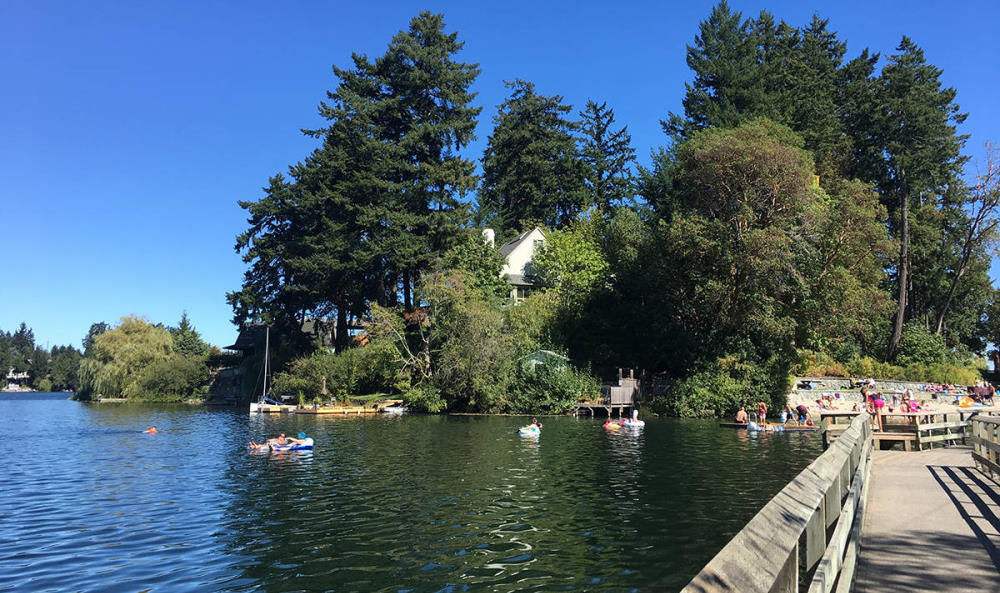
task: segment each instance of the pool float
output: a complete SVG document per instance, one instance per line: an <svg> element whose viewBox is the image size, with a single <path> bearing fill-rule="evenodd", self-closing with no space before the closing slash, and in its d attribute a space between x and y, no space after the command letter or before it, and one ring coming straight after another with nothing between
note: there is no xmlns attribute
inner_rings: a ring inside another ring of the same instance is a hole
<svg viewBox="0 0 1000 593"><path fill-rule="evenodd" d="M644 426L644 421L635 419L631 420L627 419L623 421L622 426L628 427L632 427L636 428Z"/></svg>
<svg viewBox="0 0 1000 593"><path fill-rule="evenodd" d="M273 443L269 443L270 449L273 451L289 451L308 450L312 450L314 442L312 438L302 439L302 442L281 444Z"/></svg>
<svg viewBox="0 0 1000 593"><path fill-rule="evenodd" d="M540 435L540 429L536 426L527 426L525 427L521 427L518 431L519 434L523 436L536 436Z"/></svg>
<svg viewBox="0 0 1000 593"><path fill-rule="evenodd" d="M616 423L612 422L610 420L604 424L603 428L607 430L618 430L621 428L621 424Z"/></svg>

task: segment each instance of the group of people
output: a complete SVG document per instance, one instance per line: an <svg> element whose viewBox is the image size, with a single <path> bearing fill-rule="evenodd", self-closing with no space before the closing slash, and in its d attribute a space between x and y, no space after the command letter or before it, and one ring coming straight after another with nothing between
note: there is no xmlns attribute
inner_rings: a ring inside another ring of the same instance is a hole
<svg viewBox="0 0 1000 593"><path fill-rule="evenodd" d="M790 422L796 422L800 426L814 426L808 407L801 403L793 407L789 402L782 410L780 414L781 424L786 425ZM761 401L757 403L757 417L761 426L767 426L767 406L765 402ZM749 416L744 405L740 409L736 414L735 421L739 424L749 424Z"/></svg>

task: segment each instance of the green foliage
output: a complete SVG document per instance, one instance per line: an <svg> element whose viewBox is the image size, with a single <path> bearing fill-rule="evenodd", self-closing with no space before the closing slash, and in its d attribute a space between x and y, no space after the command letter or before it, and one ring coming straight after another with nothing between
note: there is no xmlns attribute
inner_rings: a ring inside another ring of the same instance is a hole
<svg viewBox="0 0 1000 593"><path fill-rule="evenodd" d="M740 407L755 408L758 401L764 401L770 410L784 404L784 397L787 391L787 376L775 365L759 365L743 362L740 357L725 357L718 360L713 364L707 365L683 379L671 385L666 395L654 401L653 409L665 413L685 417L732 416Z"/></svg>
<svg viewBox="0 0 1000 593"><path fill-rule="evenodd" d="M171 328L170 332L174 342L174 350L179 353L193 357L206 357L209 352L209 345L201 339L200 335L197 331L190 323L186 311L184 311L177 328Z"/></svg>
<svg viewBox="0 0 1000 593"><path fill-rule="evenodd" d="M442 411L447 408L447 403L436 386L425 383L414 387L403 395L404 402L416 411L421 411L435 413Z"/></svg>
<svg viewBox="0 0 1000 593"><path fill-rule="evenodd" d="M324 379L329 400L347 401L353 396L366 393L388 393L399 387L399 369L395 366L393 353L387 350L385 344L373 344L366 347L351 348L339 353L321 352L293 361L287 371L275 374L273 381L273 391L280 394L301 394L310 400L321 398Z"/></svg>
<svg viewBox="0 0 1000 593"><path fill-rule="evenodd" d="M467 287L468 276L459 274L441 276L425 283L426 299L437 303L433 327L430 334L434 368L434 382L446 396L452 409L496 411L504 409L513 365L513 340L504 325L504 316L501 308L492 302L481 298Z"/></svg>
<svg viewBox="0 0 1000 593"><path fill-rule="evenodd" d="M61 347L55 346L52 351L51 373L49 378L53 389L60 390L66 389L75 390L78 384L78 376L81 354L77 349L70 346Z"/></svg>
<svg viewBox="0 0 1000 593"><path fill-rule="evenodd" d="M584 111L580 113L580 128L582 135L579 152L586 167L586 185L590 195L588 202L593 204L606 215L610 215L615 207L633 202L634 188L631 171L635 161L635 150L631 145L631 138L626 126L614 132L612 126L615 120L614 111L604 103L598 104L593 101L588 101Z"/></svg>
<svg viewBox="0 0 1000 593"><path fill-rule="evenodd" d="M154 361L143 369L136 380L137 386L135 392L141 395L141 399L149 401L181 401L193 398L203 398L207 393L207 385L209 377L208 369L201 358L181 353L175 353L166 358Z"/></svg>
<svg viewBox="0 0 1000 593"><path fill-rule="evenodd" d="M897 365L906 367L911 364L933 365L946 363L951 361L950 350L945 343L942 337L931 332L918 323L909 323L904 328L902 338L896 360Z"/></svg>
<svg viewBox="0 0 1000 593"><path fill-rule="evenodd" d="M599 392L598 381L586 372L577 370L568 365L553 365L549 364L527 365L522 364L517 366L517 371L510 386L511 400L505 411L517 414L561 414L570 411L577 402L595 398Z"/></svg>
<svg viewBox="0 0 1000 593"><path fill-rule="evenodd" d="M509 295L510 287L501 274L505 262L503 257L495 247L485 241L485 237L477 229L469 229L460 233L458 242L442 256L442 269L464 272L469 275L469 288L480 292L488 300L499 303Z"/></svg>
<svg viewBox="0 0 1000 593"><path fill-rule="evenodd" d="M241 289L227 295L238 323L253 319L292 329L304 314L317 318L336 315L337 351L348 348L349 322L366 314L369 304L394 305L401 285L405 307L411 307L415 281L454 243L469 215L464 196L475 187L474 164L458 152L475 138L476 117L482 108L471 106L471 87L479 71L478 66L454 60L463 45L454 33L446 32L442 16L423 12L411 21L408 29L394 36L384 55L374 61L355 53L352 69L333 68L340 82L319 109L329 126L305 132L323 142L305 161L290 168L287 180L282 174L272 178L263 200L240 203L250 214L248 231L237 237L236 247L249 265Z"/></svg>
<svg viewBox="0 0 1000 593"><path fill-rule="evenodd" d="M564 302L570 305L579 305L589 299L593 293L607 285L608 281L609 267L599 244L594 239L594 234L590 224L583 222L561 231L552 231L547 235L545 243L539 247L534 256L531 268L532 275L541 285L555 290L561 297Z"/></svg>
<svg viewBox="0 0 1000 593"><path fill-rule="evenodd" d="M799 359L791 372L797 376L840 377L873 377L884 380L908 381L926 383L949 383L959 385L969 385L977 383L982 377L979 369L965 361L952 360L952 356L948 355L949 362L909 362L905 365L897 365L867 357L855 356L845 361L837 360L827 353L803 350L799 353ZM924 335L919 338L927 345L934 336L923 330ZM931 351L937 345L931 344Z"/></svg>
<svg viewBox="0 0 1000 593"><path fill-rule="evenodd" d="M532 83L521 80L505 83L512 91L510 97L498 107L498 113L494 118L494 133L490 136L483 160L483 179L479 194L480 215L492 220L510 236L539 223L554 228L566 226L589 204L584 179L586 171L584 163L577 154L576 142L572 134L578 125L564 117L572 108L562 103L563 96L545 96L537 94Z"/></svg>
<svg viewBox="0 0 1000 593"><path fill-rule="evenodd" d="M80 362L78 395L81 400L97 396L168 401L203 396L208 377L208 371L203 359L174 351L174 339L166 329L135 316L123 317L118 326L93 336L89 351Z"/></svg>

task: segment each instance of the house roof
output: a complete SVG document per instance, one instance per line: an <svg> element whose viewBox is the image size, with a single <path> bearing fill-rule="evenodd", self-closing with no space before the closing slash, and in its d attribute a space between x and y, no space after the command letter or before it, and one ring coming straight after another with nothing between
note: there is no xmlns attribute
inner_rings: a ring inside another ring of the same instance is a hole
<svg viewBox="0 0 1000 593"><path fill-rule="evenodd" d="M538 226L519 235L515 238L501 245L499 249L500 254L506 257L525 241L530 234L537 230L542 231Z"/></svg>
<svg viewBox="0 0 1000 593"><path fill-rule="evenodd" d="M508 283L514 286L535 286L534 282L528 280L524 275L520 274L506 274Z"/></svg>

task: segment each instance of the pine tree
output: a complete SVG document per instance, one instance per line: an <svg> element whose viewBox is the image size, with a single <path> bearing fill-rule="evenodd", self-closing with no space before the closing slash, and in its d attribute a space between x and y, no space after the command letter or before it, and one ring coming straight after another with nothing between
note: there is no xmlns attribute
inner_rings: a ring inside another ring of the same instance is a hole
<svg viewBox="0 0 1000 593"><path fill-rule="evenodd" d="M525 226L541 224L559 229L568 224L588 205L584 179L586 174L583 161L578 156L573 135L578 125L564 117L572 108L562 103L563 96L545 96L537 94L532 83L521 80L505 83L512 91L510 96L499 108L483 159L483 180L479 195L479 205L485 217L495 219L499 226L510 234L525 230Z"/></svg>
<svg viewBox="0 0 1000 593"><path fill-rule="evenodd" d="M599 105L593 101L588 101L585 110L580 113L582 136L580 155L587 167L586 176L587 189L590 193L590 202L607 215L611 214L613 208L631 200L634 194L634 184L632 178L631 168L635 161L635 150L631 145L631 137L626 127L613 131L614 111L603 102Z"/></svg>
<svg viewBox="0 0 1000 593"><path fill-rule="evenodd" d="M694 44L687 47L687 64L695 74L694 82L685 85L686 91L683 101L684 117L670 112L668 119L661 122L666 132L676 137L686 137L691 131L711 126L734 127L744 120L760 115L768 115L764 109L768 103L762 73L758 35L754 33L752 20L743 21L741 13L732 11L726 0L721 0L713 9L709 19L701 23Z"/></svg>
<svg viewBox="0 0 1000 593"><path fill-rule="evenodd" d="M911 251L911 207L941 197L956 182L966 159L959 153L967 137L957 133L956 127L967 117L954 102L956 90L942 86L940 69L927 63L923 52L912 40L904 36L895 55L891 56L875 85L874 108L866 117L872 124L865 134L856 123L853 129L862 133L855 141L865 155L864 162L868 165L867 178L875 182L886 204L895 215L894 234L901 244L896 272L897 311L886 355L889 360L894 358L902 338L903 325L914 314L910 308L911 266L913 262Z"/></svg>

